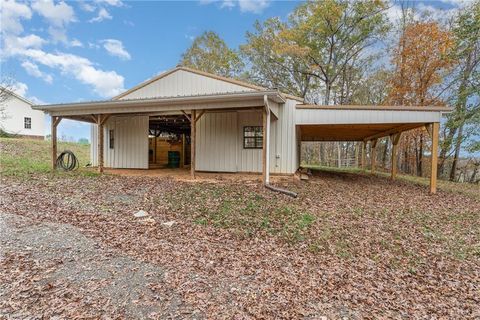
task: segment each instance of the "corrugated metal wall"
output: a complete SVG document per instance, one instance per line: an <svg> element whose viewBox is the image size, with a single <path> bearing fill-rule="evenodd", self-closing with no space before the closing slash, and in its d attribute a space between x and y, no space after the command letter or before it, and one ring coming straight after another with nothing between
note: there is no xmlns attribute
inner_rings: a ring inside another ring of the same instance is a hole
<svg viewBox="0 0 480 320"><path fill-rule="evenodd" d="M271 122L271 135L270 170L272 173L293 174L298 168L298 149L297 151L298 137L295 122L295 115L297 102L293 100L287 100L285 104L279 108L278 113L279 113L278 120Z"/></svg>
<svg viewBox="0 0 480 320"><path fill-rule="evenodd" d="M297 125L306 125L310 124L314 125L329 124L372 124L377 123L381 124L394 123L419 123L440 122L441 112L421 111L403 111L401 112L389 110L340 110L336 109L332 110L312 109L305 109L301 108L296 110L296 118L295 120Z"/></svg>
<svg viewBox="0 0 480 320"><path fill-rule="evenodd" d="M204 114L197 124L196 170L203 171L234 172L262 172L262 149L243 149L243 126L262 126L262 111L235 111L233 112L215 112ZM148 116L139 116L137 117L111 117L105 126L105 166L116 168L148 168ZM298 169L299 161L298 148L299 136L295 124L295 101L289 100L278 108L279 120L271 119L270 169L272 173L292 174ZM97 166L97 130L94 124L91 130L92 137L91 154L93 165ZM109 149L109 129L115 130L115 149Z"/></svg>
<svg viewBox="0 0 480 320"><path fill-rule="evenodd" d="M240 111L235 112L209 113L204 115L199 122L197 129L197 162L196 169L201 171L248 172L262 172L262 149L243 149L243 126L262 126L262 111ZM287 102L278 109L279 119L275 120L272 116L271 126L270 157L270 169L272 173L290 174L295 172L299 165L299 137L294 120L297 101L287 100Z"/></svg>
<svg viewBox="0 0 480 320"><path fill-rule="evenodd" d="M237 137L237 112L220 112L218 113L208 113L203 115L197 123L196 160L196 170L202 171L237 172L237 152L238 148Z"/></svg>
<svg viewBox="0 0 480 320"><path fill-rule="evenodd" d="M237 139L239 148L238 157L238 171L243 172L262 172L262 149L243 149L243 128L246 126L263 126L262 111L257 112L238 112L238 139Z"/></svg>
<svg viewBox="0 0 480 320"><path fill-rule="evenodd" d="M147 98L154 97L164 97L183 96L198 95L245 91L253 91L255 90L238 85L205 76L182 70L178 70L139 89L121 98L122 99Z"/></svg>
<svg viewBox="0 0 480 320"><path fill-rule="evenodd" d="M136 116L134 117L111 117L104 126L104 166L114 168L131 168L148 169L148 134L149 116ZM91 130L91 161L94 166L98 165L97 157L98 143L98 130L96 125L92 125ZM109 138L110 130L114 130L114 149L109 149Z"/></svg>

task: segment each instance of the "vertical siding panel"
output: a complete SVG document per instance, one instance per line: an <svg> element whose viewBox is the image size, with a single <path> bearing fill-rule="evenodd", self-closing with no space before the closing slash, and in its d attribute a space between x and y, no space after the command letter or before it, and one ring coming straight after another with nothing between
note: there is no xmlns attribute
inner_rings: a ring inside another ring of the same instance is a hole
<svg viewBox="0 0 480 320"><path fill-rule="evenodd" d="M179 70L161 79L159 79L143 87L138 89L123 97L121 99L143 98L152 97L183 96L203 94L209 94L233 92L246 91L253 91L253 89L215 79L185 71Z"/></svg>

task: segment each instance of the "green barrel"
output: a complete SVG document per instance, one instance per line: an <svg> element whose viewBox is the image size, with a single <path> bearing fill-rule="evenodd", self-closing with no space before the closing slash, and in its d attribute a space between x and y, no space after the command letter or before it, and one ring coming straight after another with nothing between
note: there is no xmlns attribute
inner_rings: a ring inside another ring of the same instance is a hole
<svg viewBox="0 0 480 320"><path fill-rule="evenodd" d="M176 151L168 151L168 165L166 165L170 168L179 168L180 162L180 152Z"/></svg>

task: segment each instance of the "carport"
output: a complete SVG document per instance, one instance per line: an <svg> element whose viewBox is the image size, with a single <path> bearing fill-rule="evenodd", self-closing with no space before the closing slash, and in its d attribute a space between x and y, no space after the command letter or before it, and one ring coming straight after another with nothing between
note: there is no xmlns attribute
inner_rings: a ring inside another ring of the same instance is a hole
<svg viewBox="0 0 480 320"><path fill-rule="evenodd" d="M450 112L449 108L441 107L375 106L323 106L302 104L296 106L296 125L302 141L358 141L363 142L361 162L363 169L366 165L366 155L367 143L371 146L372 154L375 154L378 138L389 137L392 143L391 168L391 178L395 180L397 172L397 153L398 143L403 132L418 128L423 128L428 131L432 141L431 156L430 191L435 194L436 190L438 151L439 127L442 114ZM375 173L375 157L371 158L371 172Z"/></svg>

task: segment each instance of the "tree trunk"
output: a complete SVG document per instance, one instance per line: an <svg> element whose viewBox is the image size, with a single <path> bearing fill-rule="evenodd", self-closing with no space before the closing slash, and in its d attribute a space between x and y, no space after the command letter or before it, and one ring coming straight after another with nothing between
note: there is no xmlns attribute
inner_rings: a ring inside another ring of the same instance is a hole
<svg viewBox="0 0 480 320"><path fill-rule="evenodd" d="M455 181L456 175L456 171L457 169L460 152L462 142L463 138L463 123L461 124L459 128L455 145L455 151L451 169L450 174L450 181Z"/></svg>
<svg viewBox="0 0 480 320"><path fill-rule="evenodd" d="M420 133L419 152L419 158L417 172L418 176L421 177L423 176L423 156L424 140L423 133Z"/></svg>

